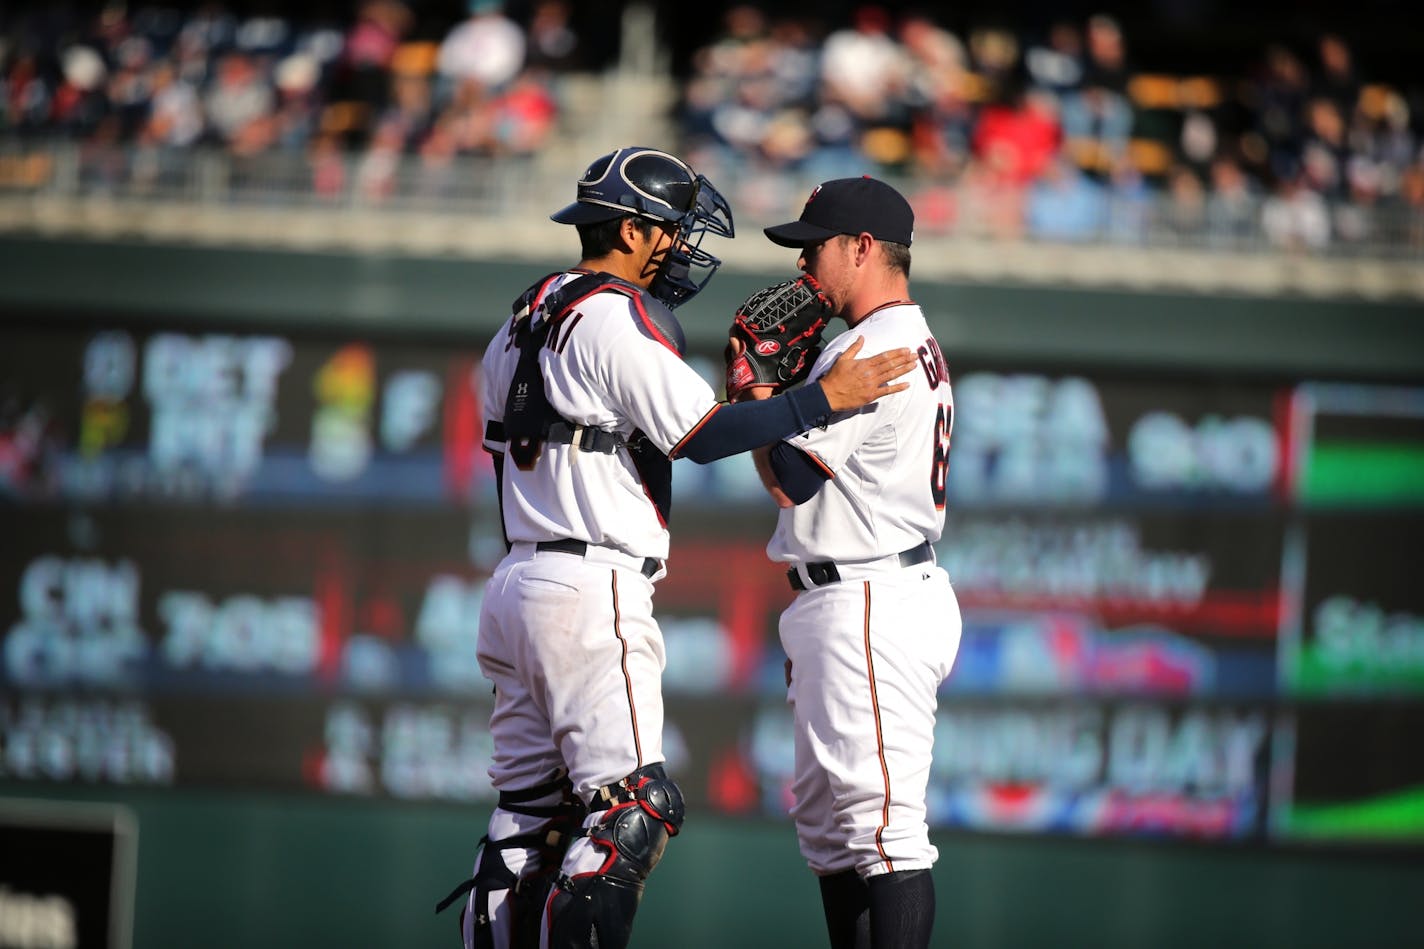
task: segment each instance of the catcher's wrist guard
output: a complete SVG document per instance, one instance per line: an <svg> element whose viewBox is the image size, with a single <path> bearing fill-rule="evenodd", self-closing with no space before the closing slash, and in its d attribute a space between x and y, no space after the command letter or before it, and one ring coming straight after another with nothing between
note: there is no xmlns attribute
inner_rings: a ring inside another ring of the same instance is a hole
<svg viewBox="0 0 1424 949"><path fill-rule="evenodd" d="M823 347L822 334L830 315L831 305L815 280L807 273L797 278L773 285L754 293L738 307L729 335L726 386L728 400L734 401L748 389L767 385L779 391L804 380ZM730 340L740 343L740 350Z"/></svg>

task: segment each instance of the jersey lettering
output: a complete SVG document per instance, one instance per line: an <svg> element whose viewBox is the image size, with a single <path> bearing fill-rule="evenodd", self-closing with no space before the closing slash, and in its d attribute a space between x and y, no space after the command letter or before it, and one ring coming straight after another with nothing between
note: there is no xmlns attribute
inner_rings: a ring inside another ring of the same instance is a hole
<svg viewBox="0 0 1424 949"><path fill-rule="evenodd" d="M938 407L935 421L930 484L932 497L937 510L944 510L946 502L946 487L948 460L953 413L953 406L941 402Z"/></svg>
<svg viewBox="0 0 1424 949"><path fill-rule="evenodd" d="M940 384L949 382L947 366L940 348L935 339L931 337L926 339L917 349L917 354L921 365L925 372L930 388L935 390Z"/></svg>

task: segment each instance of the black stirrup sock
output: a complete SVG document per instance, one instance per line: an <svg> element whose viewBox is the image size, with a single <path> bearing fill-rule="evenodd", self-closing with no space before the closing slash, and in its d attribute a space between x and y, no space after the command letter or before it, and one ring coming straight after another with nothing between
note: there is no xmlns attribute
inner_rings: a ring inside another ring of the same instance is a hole
<svg viewBox="0 0 1424 949"><path fill-rule="evenodd" d="M831 949L870 949L869 891L866 884L853 869L820 878L819 882Z"/></svg>
<svg viewBox="0 0 1424 949"><path fill-rule="evenodd" d="M870 946L880 949L925 949L929 946L935 913L935 897L933 879L929 869L917 869L874 876L868 880L868 891L871 938Z"/></svg>

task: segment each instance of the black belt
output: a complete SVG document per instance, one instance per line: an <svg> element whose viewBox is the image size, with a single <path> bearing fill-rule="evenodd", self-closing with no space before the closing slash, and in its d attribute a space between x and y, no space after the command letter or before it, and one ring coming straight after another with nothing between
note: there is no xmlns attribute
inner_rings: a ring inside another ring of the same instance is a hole
<svg viewBox="0 0 1424 949"><path fill-rule="evenodd" d="M581 557L585 555L590 545L586 542L580 540L564 539L536 542L535 547L537 551L551 551L575 554ZM655 558L644 558L640 571L645 577L651 578L660 570L662 565L661 561Z"/></svg>
<svg viewBox="0 0 1424 949"><path fill-rule="evenodd" d="M830 561L805 563L804 567L812 585L818 586L840 581L841 577L836 564ZM907 567L932 560L934 556L933 546L927 541L915 547L898 554L899 567ZM801 577L799 571L793 567L787 571L787 576L793 590L802 591L808 589Z"/></svg>

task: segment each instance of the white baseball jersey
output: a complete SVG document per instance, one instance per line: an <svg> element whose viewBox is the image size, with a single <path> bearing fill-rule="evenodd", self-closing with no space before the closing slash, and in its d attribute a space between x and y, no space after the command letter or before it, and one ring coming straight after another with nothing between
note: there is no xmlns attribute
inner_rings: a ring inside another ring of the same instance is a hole
<svg viewBox="0 0 1424 949"><path fill-rule="evenodd" d="M947 574L930 560L902 567L897 554L939 540L944 525L945 481L953 405L946 364L919 308L909 302L881 307L829 344L810 374L817 379L859 335L866 339L861 358L903 346L919 354L920 367L903 378L910 387L787 441L808 454L831 477L809 501L782 511L768 553L774 560L796 563L834 561L842 580L804 589L780 616L781 645L792 662L788 702L793 707L795 740L794 816L800 848L812 870L823 875L853 869L863 876L931 867L939 854L928 838L925 798L931 764L937 690L952 668L960 640L960 612Z"/></svg>
<svg viewBox="0 0 1424 949"><path fill-rule="evenodd" d="M665 455L682 442L718 403L713 391L646 319L635 296L614 287L584 299L552 332L539 358L551 408L571 423L629 436L640 430ZM582 451L569 444L547 443L533 470L523 471L505 460L503 511L506 534L511 542L569 538L620 549L639 557L667 558L669 539L666 527L625 449L612 454ZM485 422L504 420L505 405L520 353L512 338L510 319L487 348L483 359L482 402ZM574 272L559 275L542 288L541 298L581 274ZM505 453L507 445L486 435L485 448Z"/></svg>
<svg viewBox="0 0 1424 949"><path fill-rule="evenodd" d="M875 310L852 329L831 340L813 367L809 380L819 379L858 336L866 338L859 359L904 346L919 354L920 370L895 381L911 383L907 390L887 396L849 414L836 416L830 424L786 440L807 454L832 478L811 500L780 512L778 526L767 549L772 560L788 562L826 561L849 562L866 561L939 540L944 526L945 480L954 406L944 358L917 304L898 303Z"/></svg>

